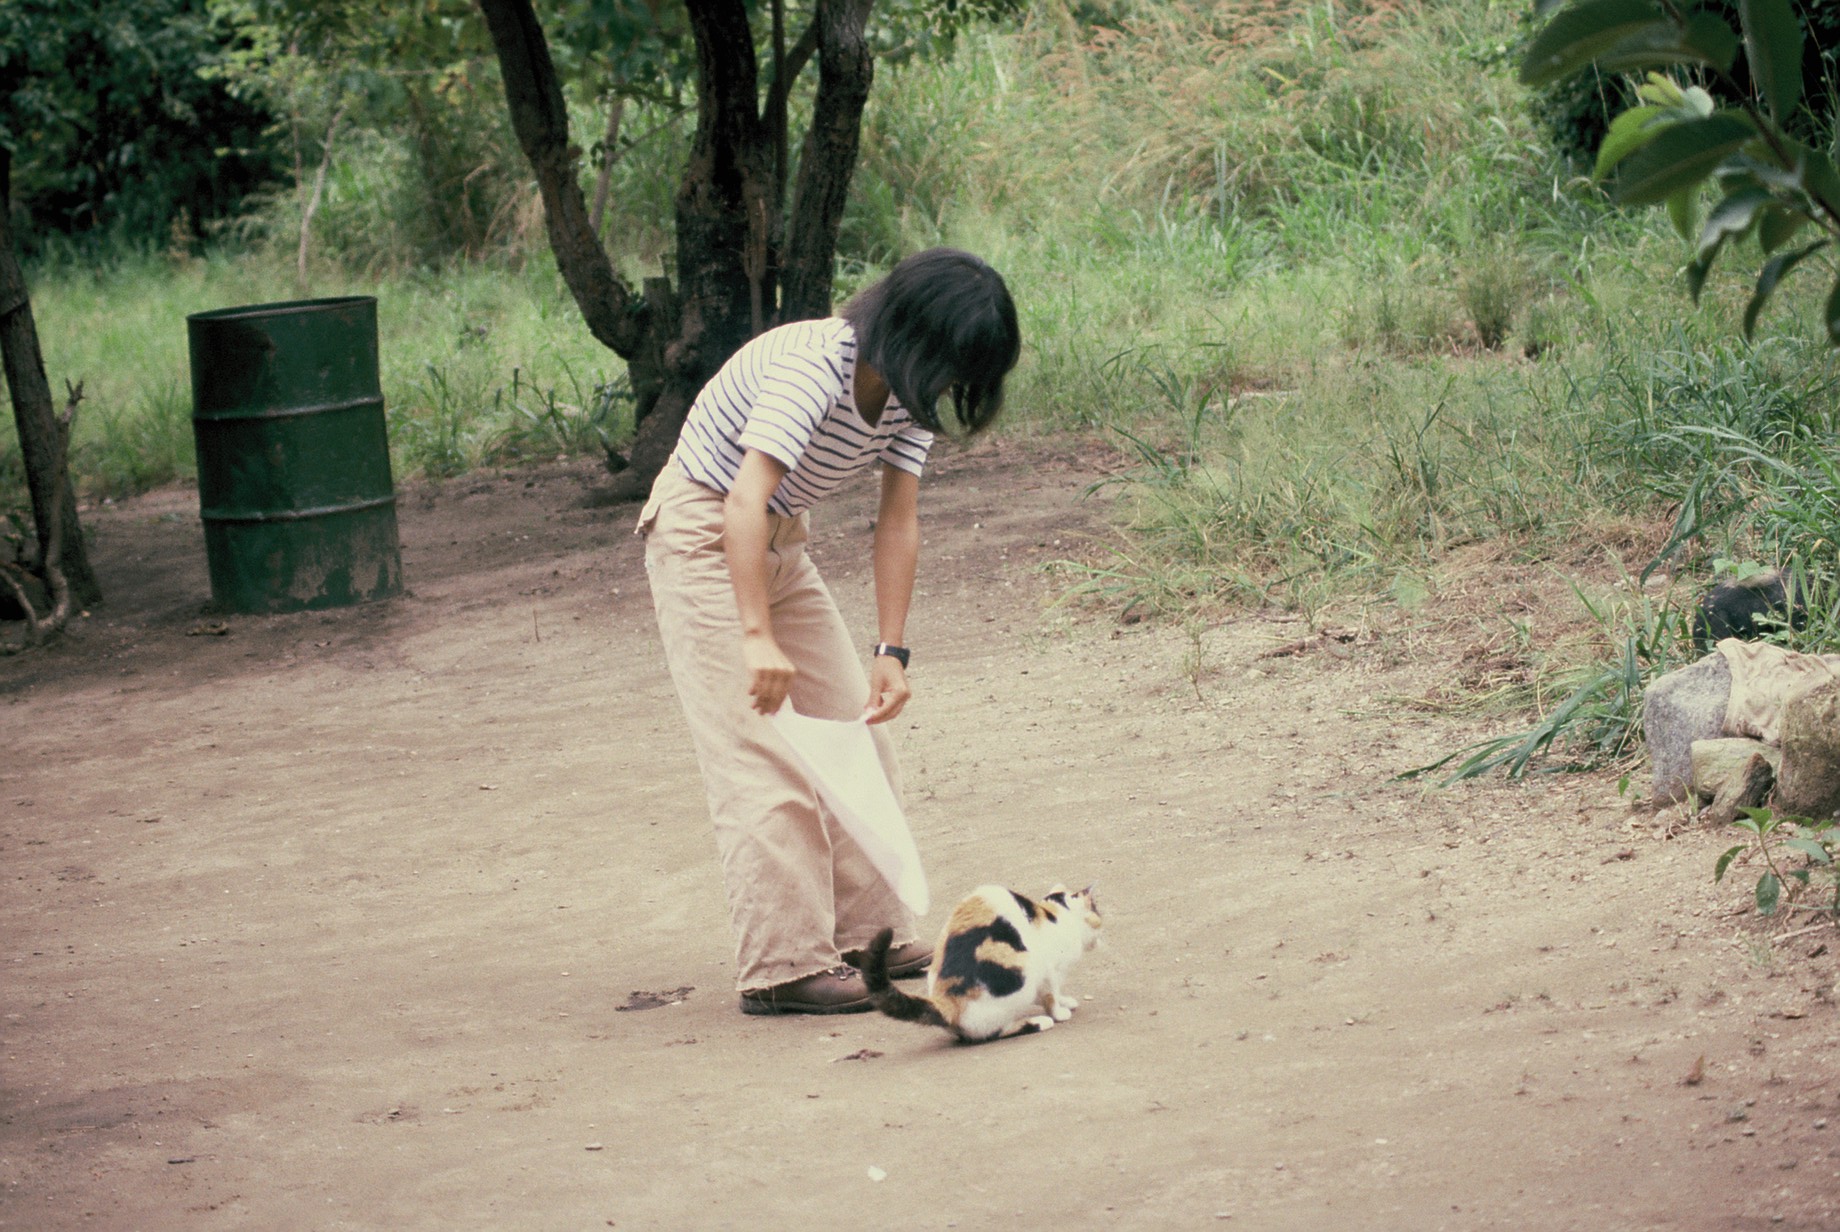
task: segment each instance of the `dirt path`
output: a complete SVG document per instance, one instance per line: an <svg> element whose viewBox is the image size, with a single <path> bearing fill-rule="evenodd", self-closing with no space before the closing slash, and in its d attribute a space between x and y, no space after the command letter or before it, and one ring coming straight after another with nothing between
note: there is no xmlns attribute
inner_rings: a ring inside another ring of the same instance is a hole
<svg viewBox="0 0 1840 1232"><path fill-rule="evenodd" d="M1079 970L1080 1014L1063 1030L976 1050L880 1017L760 1020L736 1012L720 886L694 766L657 649L629 512L578 509L580 468L554 467L403 490L406 598L371 608L210 624L195 495L169 491L90 515L111 606L52 652L0 664L0 955L0 1227L21 1229L874 1228L1652 1229L1840 1228L1840 1077L1833 955L1814 934L1768 951L1708 875L1721 838L1627 809L1606 776L1430 791L1388 779L1474 738L1477 729L1401 706L1449 676L1460 632L1403 626L1305 655L1264 658L1303 629L1249 616L1192 641L1180 631L1049 610L1038 562L1075 551L1104 511L1078 496L1093 475L1076 457L1012 442L941 460L925 491L928 544L912 628L917 698L901 725L911 816L939 904L986 880L1032 889L1097 879L1110 941ZM867 491L820 518L817 552L856 627L868 631Z"/></svg>

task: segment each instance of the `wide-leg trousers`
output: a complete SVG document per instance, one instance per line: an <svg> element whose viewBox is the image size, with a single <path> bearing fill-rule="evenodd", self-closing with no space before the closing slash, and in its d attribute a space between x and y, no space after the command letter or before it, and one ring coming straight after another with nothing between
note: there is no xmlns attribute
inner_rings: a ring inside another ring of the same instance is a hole
<svg viewBox="0 0 1840 1232"><path fill-rule="evenodd" d="M817 797L775 728L751 707L740 620L725 555L723 495L685 477L672 462L662 472L641 515L646 567L664 649L705 783L736 945L737 985L743 993L775 986L838 966L842 952L863 949L881 927L894 928L896 945L915 938L914 917ZM774 638L797 670L789 695L794 710L811 717L845 720L859 718L868 698L868 676L833 598L805 550L808 518L770 515L769 581ZM898 797L901 779L888 734L872 728L878 752Z"/></svg>

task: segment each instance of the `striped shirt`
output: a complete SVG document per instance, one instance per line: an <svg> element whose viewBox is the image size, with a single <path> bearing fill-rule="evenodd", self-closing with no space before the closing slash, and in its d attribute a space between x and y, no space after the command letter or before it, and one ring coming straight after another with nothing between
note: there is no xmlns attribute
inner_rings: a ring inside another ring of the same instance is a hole
<svg viewBox="0 0 1840 1232"><path fill-rule="evenodd" d="M867 424L856 409L853 389L857 345L852 325L840 318L794 322L769 330L742 346L700 392L688 414L675 451L676 464L688 478L724 494L732 489L747 449L757 450L788 466L788 473L767 503L771 512L796 517L840 486L850 475L878 461L917 476L922 473L934 436L916 424L891 391L876 425Z"/></svg>

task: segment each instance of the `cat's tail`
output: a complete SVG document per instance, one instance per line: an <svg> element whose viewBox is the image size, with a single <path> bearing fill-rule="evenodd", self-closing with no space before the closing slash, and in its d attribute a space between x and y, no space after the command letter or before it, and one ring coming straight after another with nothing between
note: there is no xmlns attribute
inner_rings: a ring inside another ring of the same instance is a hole
<svg viewBox="0 0 1840 1232"><path fill-rule="evenodd" d="M950 1025L930 999L909 994L894 986L888 975L887 958L893 940L893 930L885 927L870 941L861 968L865 985L877 1009L894 1019L938 1026L950 1029Z"/></svg>

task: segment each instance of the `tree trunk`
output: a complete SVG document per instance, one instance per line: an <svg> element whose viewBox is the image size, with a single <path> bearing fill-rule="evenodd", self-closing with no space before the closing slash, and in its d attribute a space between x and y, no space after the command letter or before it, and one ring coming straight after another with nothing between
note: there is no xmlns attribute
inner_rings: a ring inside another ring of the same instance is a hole
<svg viewBox="0 0 1840 1232"><path fill-rule="evenodd" d="M576 152L570 144L566 108L547 44L528 0L478 0L497 53L514 130L534 171L544 203L547 233L561 274L594 337L626 359L638 352L647 326L645 307L617 275L593 231L576 170Z"/></svg>
<svg viewBox="0 0 1840 1232"><path fill-rule="evenodd" d="M832 279L836 244L858 152L862 116L873 78L873 57L864 33L873 0L819 0L816 21L820 78L810 126L800 158L798 174L788 218L783 297L779 317L783 321L823 317L831 313Z"/></svg>
<svg viewBox="0 0 1840 1232"><path fill-rule="evenodd" d="M566 107L547 44L528 0L478 0L497 53L514 129L534 172L544 204L547 234L558 268L592 335L627 361L639 438L654 436L667 426L672 444L690 402L674 394L671 346L678 331L676 301L667 283L651 280L645 297L636 296L615 271L592 222L576 169L577 152L570 143ZM639 456L635 445L633 465L617 475L608 499L621 500L644 494L672 446L656 458ZM609 469L626 468L626 460L610 454ZM664 423L652 425L655 413Z"/></svg>
<svg viewBox="0 0 1840 1232"><path fill-rule="evenodd" d="M561 87L530 0L479 0L498 55L513 124L542 192L550 242L563 276L593 335L628 361L637 406L630 464L601 496L611 500L642 498L674 447L685 415L706 380L751 336L783 320L826 315L830 311L831 265L873 68L863 29L873 0L821 0L815 25L783 59L763 116L759 74L746 0L685 0L698 58L698 126L675 202L676 284L649 279L641 300L618 278L594 228L577 174ZM820 62L820 81L811 131L800 162L792 236L795 262L780 259L787 231L776 174L783 178L783 155L776 161L774 122L794 78L815 45ZM795 290L781 302L782 265Z"/></svg>
<svg viewBox="0 0 1840 1232"><path fill-rule="evenodd" d="M27 565L36 572L61 518L61 568L72 595L84 607L100 603L103 592L89 562L77 515L74 493L66 480L67 461L62 454L60 428L45 370L23 272L18 263L10 219L10 150L0 147L0 360L13 403L15 422L31 498L39 556Z"/></svg>

